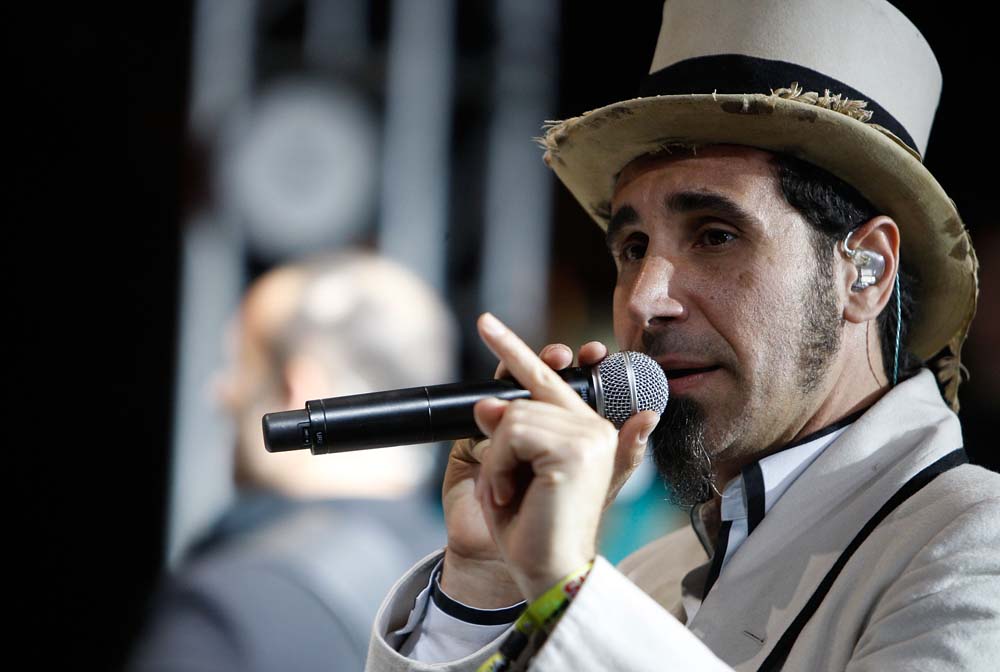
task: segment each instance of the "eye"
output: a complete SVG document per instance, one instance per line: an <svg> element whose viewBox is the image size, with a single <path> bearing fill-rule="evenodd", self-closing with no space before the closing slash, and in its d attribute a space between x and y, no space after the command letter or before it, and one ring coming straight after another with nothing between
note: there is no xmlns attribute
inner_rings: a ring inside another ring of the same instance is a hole
<svg viewBox="0 0 1000 672"><path fill-rule="evenodd" d="M633 236L624 242L619 251L618 257L622 261L636 261L644 256L647 246L647 242L644 236Z"/></svg>
<svg viewBox="0 0 1000 672"><path fill-rule="evenodd" d="M707 229L701 233L695 247L716 247L724 245L736 239L736 235L730 231L721 229Z"/></svg>

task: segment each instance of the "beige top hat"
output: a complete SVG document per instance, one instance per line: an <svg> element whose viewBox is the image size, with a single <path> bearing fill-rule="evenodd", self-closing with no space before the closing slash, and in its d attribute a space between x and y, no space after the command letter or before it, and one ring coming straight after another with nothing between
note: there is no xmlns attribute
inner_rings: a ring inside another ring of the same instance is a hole
<svg viewBox="0 0 1000 672"><path fill-rule="evenodd" d="M974 314L978 294L977 259L955 205L922 162L942 85L941 71L927 41L904 15L884 0L667 0L652 65L638 98L609 105L565 121L546 124L544 159L597 223L606 230L610 216L610 201L617 174L632 160L671 144L740 144L793 155L822 168L851 184L878 209L893 218L901 228L901 257L918 279L916 320L911 326L908 349L925 361L933 359L946 398L957 408L957 388L960 381L960 351Z"/></svg>

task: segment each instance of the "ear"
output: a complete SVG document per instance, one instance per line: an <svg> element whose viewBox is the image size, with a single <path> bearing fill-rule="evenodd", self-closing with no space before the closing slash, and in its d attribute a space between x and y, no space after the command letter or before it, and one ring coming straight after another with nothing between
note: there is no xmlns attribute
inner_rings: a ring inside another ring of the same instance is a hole
<svg viewBox="0 0 1000 672"><path fill-rule="evenodd" d="M297 354L288 359L282 370L282 389L283 401L286 408L303 408L306 401L331 396L335 393L330 388L330 378L327 374L327 370L323 362L316 357L306 354Z"/></svg>
<svg viewBox="0 0 1000 672"><path fill-rule="evenodd" d="M844 320L858 324L875 319L879 315L891 298L899 263L899 230L897 224L889 217L880 215L859 226L850 237L848 248L852 250L867 250L881 255L885 262L884 272L872 285L860 290L852 290L851 286L859 278L859 271L853 261L844 254L838 242L838 252L844 272L840 275L845 279L845 295Z"/></svg>
<svg viewBox="0 0 1000 672"><path fill-rule="evenodd" d="M239 406L240 400L239 387L232 371L216 371L211 374L208 384L211 399L219 409L229 413L235 413Z"/></svg>

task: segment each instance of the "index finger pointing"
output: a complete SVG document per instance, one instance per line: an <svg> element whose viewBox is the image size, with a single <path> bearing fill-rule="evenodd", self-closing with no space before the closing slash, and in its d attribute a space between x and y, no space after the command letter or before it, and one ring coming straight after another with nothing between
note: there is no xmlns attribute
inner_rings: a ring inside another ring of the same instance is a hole
<svg viewBox="0 0 1000 672"><path fill-rule="evenodd" d="M556 404L568 408L590 408L568 385L515 334L490 313L481 314L477 324L482 340L502 362L513 377L526 389L530 391L533 399Z"/></svg>

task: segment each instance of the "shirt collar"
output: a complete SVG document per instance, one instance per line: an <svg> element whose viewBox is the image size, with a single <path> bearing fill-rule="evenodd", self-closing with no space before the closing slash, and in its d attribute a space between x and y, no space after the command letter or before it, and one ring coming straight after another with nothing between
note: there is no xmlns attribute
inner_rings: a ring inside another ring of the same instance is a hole
<svg viewBox="0 0 1000 672"><path fill-rule="evenodd" d="M792 443L775 453L744 467L739 477L732 479L725 487L722 494L720 516L722 521L747 520L747 535L751 532L801 473L859 417L864 413L864 409Z"/></svg>
<svg viewBox="0 0 1000 672"><path fill-rule="evenodd" d="M721 520L747 519L748 533L752 531L763 517L797 477L802 473L823 450L835 441L847 428L843 427L835 431L797 446L766 457L744 468L740 476L733 479L724 488L721 501Z"/></svg>

